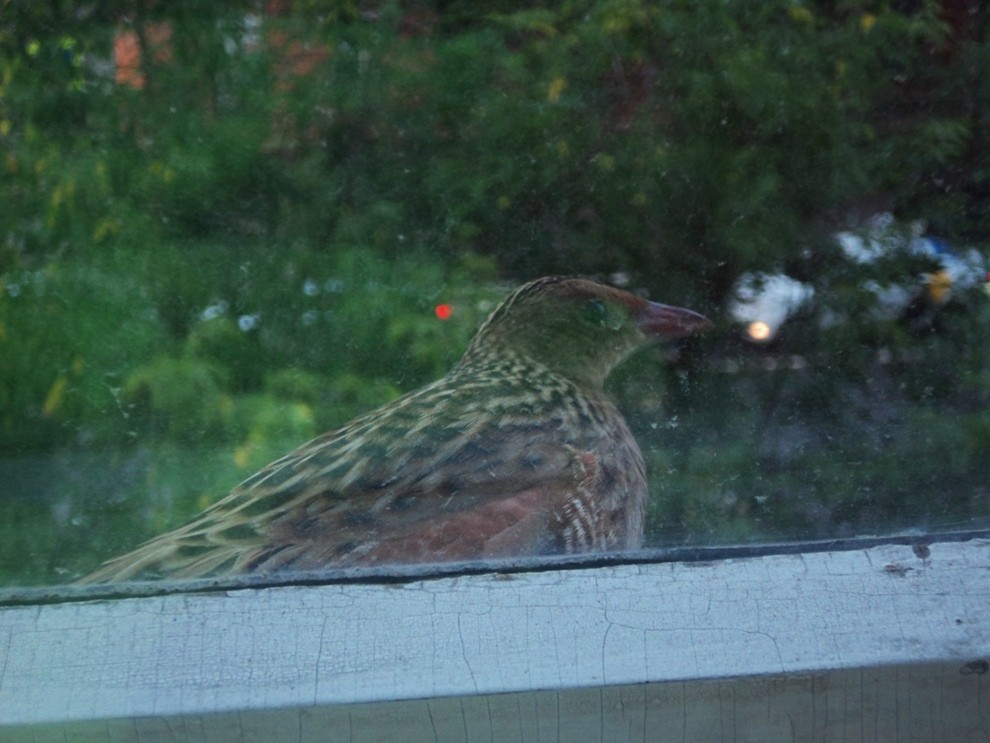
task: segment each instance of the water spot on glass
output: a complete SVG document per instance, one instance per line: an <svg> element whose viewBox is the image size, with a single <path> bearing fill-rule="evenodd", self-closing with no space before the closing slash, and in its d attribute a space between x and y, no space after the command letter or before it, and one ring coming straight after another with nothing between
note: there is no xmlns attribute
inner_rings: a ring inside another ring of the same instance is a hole
<svg viewBox="0 0 990 743"><path fill-rule="evenodd" d="M238 325L241 330L245 332L255 329L260 323L260 317L257 315L243 315L238 318Z"/></svg>
<svg viewBox="0 0 990 743"><path fill-rule="evenodd" d="M227 302L223 300L219 300L206 307L201 314L201 319L207 321L223 315L227 312L229 306Z"/></svg>

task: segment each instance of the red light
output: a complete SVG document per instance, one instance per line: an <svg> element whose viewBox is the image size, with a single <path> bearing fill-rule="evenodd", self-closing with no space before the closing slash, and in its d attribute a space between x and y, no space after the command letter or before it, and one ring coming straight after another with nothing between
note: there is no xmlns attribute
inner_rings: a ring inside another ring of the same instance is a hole
<svg viewBox="0 0 990 743"><path fill-rule="evenodd" d="M448 320L451 316L453 312L453 307L448 304L440 304L435 307L435 313L437 318L441 320Z"/></svg>

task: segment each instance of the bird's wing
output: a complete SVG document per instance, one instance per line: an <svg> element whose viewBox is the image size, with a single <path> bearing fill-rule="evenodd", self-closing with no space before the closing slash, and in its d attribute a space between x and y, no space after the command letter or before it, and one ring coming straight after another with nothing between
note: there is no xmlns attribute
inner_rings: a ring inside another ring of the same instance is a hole
<svg viewBox="0 0 990 743"><path fill-rule="evenodd" d="M117 557L83 580L87 582L118 581L136 577L197 577L218 574L411 561L439 561L562 549L561 525L550 522L588 476L587 468L594 457L594 442L569 442L563 417L534 409L535 400L521 406L509 393L477 395L463 382L456 389L438 382L312 441L261 470L185 526L155 538L133 552Z"/></svg>

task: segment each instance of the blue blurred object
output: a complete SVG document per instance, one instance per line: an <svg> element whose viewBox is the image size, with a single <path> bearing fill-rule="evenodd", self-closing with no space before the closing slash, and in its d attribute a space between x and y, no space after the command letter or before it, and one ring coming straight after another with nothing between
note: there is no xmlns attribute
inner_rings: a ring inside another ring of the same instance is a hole
<svg viewBox="0 0 990 743"><path fill-rule="evenodd" d="M875 264L879 259L903 255L930 259L939 267L908 282L882 284L875 280L864 280L859 286L875 296L873 317L877 319L897 318L923 290L934 306L944 305L956 292L980 286L990 297L990 284L986 258L975 248L958 253L943 239L925 235L923 223L915 223L907 227L898 224L891 213L880 213L871 218L863 230L837 232L833 238L844 259L855 265ZM777 337L782 326L815 297L817 289L809 283L799 281L783 273L772 274L749 272L739 276L728 308L732 319L743 325L743 334L747 341L759 344L769 343ZM824 307L820 320L825 327L847 321L838 309Z"/></svg>

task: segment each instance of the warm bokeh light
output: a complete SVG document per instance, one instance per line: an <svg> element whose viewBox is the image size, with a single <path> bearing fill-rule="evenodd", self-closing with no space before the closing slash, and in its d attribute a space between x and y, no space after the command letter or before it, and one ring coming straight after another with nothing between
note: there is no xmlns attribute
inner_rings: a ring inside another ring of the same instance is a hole
<svg viewBox="0 0 990 743"><path fill-rule="evenodd" d="M944 269L933 273L925 275L925 282L927 285L930 298L937 304L944 304L949 298L952 288L952 279L948 272Z"/></svg>
<svg viewBox="0 0 990 743"><path fill-rule="evenodd" d="M769 340L771 336L771 328L767 323L760 321L754 321L747 326L747 334L752 340L762 342Z"/></svg>

